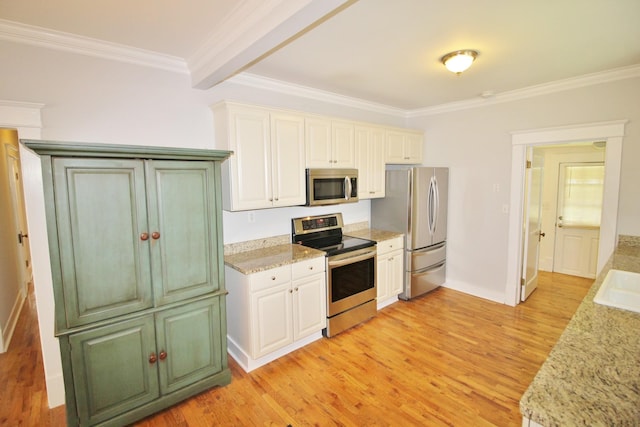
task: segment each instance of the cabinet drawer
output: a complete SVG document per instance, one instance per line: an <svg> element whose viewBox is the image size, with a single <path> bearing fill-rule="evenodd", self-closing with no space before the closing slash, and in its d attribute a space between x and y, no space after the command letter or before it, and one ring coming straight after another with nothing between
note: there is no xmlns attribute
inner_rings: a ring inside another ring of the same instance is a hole
<svg viewBox="0 0 640 427"><path fill-rule="evenodd" d="M404 239L403 235L398 237L387 240L382 241L377 243L377 254L384 254L394 250L401 249L404 247Z"/></svg>
<svg viewBox="0 0 640 427"><path fill-rule="evenodd" d="M251 292L263 290L273 286L280 285L291 281L291 269L289 265L275 268L256 273L251 276Z"/></svg>
<svg viewBox="0 0 640 427"><path fill-rule="evenodd" d="M326 271L325 270L326 257L319 257L317 258L309 259L293 264L291 269L292 271L292 276L294 280L300 278L313 274Z"/></svg>

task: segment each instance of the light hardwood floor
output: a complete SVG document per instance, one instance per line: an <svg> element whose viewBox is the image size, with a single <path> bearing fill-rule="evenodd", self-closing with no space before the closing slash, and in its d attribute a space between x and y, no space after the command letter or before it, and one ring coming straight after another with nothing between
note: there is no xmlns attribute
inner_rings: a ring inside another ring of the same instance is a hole
<svg viewBox="0 0 640 427"><path fill-rule="evenodd" d="M400 301L384 309L373 319L333 338L320 340L248 374L231 359L232 381L227 387L213 389L139 422L138 426L321 426L518 426L522 424L518 402L594 280L542 272L539 287L526 303L510 307L442 288L410 302ZM5 385L0 398L0 425L56 426L65 425L63 408L47 409L34 303L31 294L9 352L0 356L0 381Z"/></svg>

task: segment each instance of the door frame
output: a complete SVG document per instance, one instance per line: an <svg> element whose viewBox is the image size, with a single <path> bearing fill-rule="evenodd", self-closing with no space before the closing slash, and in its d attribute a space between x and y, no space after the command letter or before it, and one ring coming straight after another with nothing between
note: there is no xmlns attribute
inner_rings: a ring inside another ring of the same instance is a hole
<svg viewBox="0 0 640 427"><path fill-rule="evenodd" d="M514 307L520 303L522 268L521 262L523 254L522 221L524 210L525 173L526 151L528 147L545 145L602 140L606 140L605 163L605 177L601 231L599 245L599 256L596 276L599 273L615 248L617 240L617 221L623 137L627 120L610 121L512 132L512 160L509 225L507 267L507 282L505 286L505 303Z"/></svg>

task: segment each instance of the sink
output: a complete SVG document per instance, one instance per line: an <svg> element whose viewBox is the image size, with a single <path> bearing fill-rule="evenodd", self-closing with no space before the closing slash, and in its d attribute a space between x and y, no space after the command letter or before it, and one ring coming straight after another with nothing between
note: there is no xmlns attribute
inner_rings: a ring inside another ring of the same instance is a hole
<svg viewBox="0 0 640 427"><path fill-rule="evenodd" d="M640 313L640 273L611 269L607 274L594 299L596 303L609 306Z"/></svg>

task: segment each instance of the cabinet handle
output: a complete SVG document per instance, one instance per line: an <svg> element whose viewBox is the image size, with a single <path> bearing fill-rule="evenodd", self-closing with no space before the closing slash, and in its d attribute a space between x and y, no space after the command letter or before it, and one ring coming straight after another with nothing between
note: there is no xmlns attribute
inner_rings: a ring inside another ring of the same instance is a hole
<svg viewBox="0 0 640 427"><path fill-rule="evenodd" d="M156 354L152 352L148 360L150 364L152 364L156 363L157 359L157 358Z"/></svg>
<svg viewBox="0 0 640 427"><path fill-rule="evenodd" d="M148 240L149 236L150 235L146 232L144 232L140 234L140 238L143 242L144 241Z"/></svg>
<svg viewBox="0 0 640 427"><path fill-rule="evenodd" d="M154 231L151 236L154 240L156 240L160 238L160 233L156 231Z"/></svg>
<svg viewBox="0 0 640 427"><path fill-rule="evenodd" d="M167 355L167 354L163 349L159 354L159 358L161 361L166 359Z"/></svg>

